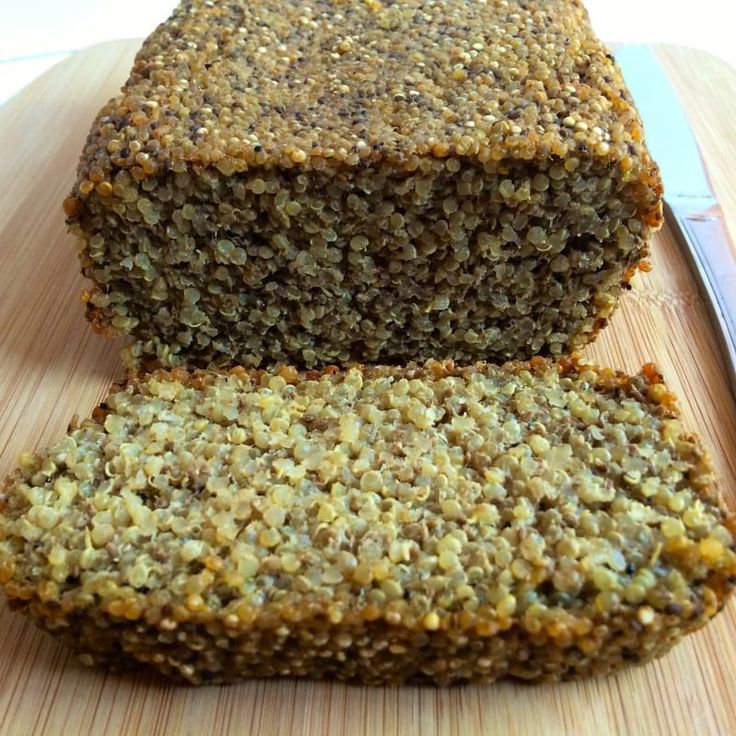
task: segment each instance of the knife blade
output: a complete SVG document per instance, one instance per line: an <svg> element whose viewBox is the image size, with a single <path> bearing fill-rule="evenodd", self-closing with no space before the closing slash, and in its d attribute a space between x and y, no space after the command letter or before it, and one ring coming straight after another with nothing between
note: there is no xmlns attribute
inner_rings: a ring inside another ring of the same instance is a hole
<svg viewBox="0 0 736 736"><path fill-rule="evenodd" d="M651 49L644 45L622 45L614 53L644 123L647 146L660 168L665 190L665 219L676 231L717 326L722 345L726 369L730 376L733 393L736 397L736 249L726 227L722 210L711 188L701 154L683 108Z"/></svg>

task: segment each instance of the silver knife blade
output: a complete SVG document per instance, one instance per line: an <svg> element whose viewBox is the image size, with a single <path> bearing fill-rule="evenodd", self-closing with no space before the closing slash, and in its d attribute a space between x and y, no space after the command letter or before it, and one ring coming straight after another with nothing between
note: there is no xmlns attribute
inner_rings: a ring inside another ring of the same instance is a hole
<svg viewBox="0 0 736 736"><path fill-rule="evenodd" d="M722 211L711 188L699 149L685 113L652 50L645 45L622 45L614 53L644 124L647 146L660 168L665 189L665 219L677 231L719 329L726 365L736 397L736 250L724 222Z"/></svg>

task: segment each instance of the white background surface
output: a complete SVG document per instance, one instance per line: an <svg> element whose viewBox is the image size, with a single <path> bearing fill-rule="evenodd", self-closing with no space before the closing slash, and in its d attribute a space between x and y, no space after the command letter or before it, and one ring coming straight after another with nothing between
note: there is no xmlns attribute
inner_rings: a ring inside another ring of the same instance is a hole
<svg viewBox="0 0 736 736"><path fill-rule="evenodd" d="M143 37L169 15L177 0L0 0L0 104L37 76L75 50L104 41L121 38ZM584 0L588 8L596 31L605 41L650 42L676 43L706 49L736 65L736 50L731 19L734 14L732 0Z"/></svg>

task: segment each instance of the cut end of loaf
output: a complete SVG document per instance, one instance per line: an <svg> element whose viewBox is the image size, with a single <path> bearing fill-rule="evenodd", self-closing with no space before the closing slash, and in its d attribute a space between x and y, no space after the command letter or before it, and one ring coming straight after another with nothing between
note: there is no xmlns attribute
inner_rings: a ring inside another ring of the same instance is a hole
<svg viewBox="0 0 736 736"><path fill-rule="evenodd" d="M67 438L38 454L27 454L0 494L0 579L11 604L75 647L89 664L147 663L171 676L197 683L269 675L336 677L379 683L413 679L490 681L506 676L548 681L613 670L629 662L648 662L718 613L736 580L733 519L717 501L708 459L698 440L683 428L670 395L653 365L634 377L570 362L537 360L500 367L435 362L398 369L385 367L301 372L287 366L272 372L238 368L226 373L161 371L119 387L90 419L71 429Z"/></svg>
<svg viewBox="0 0 736 736"><path fill-rule="evenodd" d="M145 43L123 92L100 112L83 152L77 184L64 209L80 241L83 273L94 282L87 313L99 331L134 335L133 357L170 366L272 365L283 361L309 367L335 362L399 362L436 357L501 360L574 351L593 339L611 313L661 221L661 181L644 144L641 124L612 56L593 35L580 3L570 0L547 3L435 3L312 5L281 0L261 3L184 3Z"/></svg>

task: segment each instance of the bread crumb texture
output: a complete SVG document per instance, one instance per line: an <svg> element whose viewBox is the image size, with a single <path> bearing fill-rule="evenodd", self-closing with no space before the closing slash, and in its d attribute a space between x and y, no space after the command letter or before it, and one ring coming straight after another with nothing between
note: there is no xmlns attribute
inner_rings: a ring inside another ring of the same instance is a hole
<svg viewBox="0 0 736 736"><path fill-rule="evenodd" d="M641 124L612 55L595 37L579 0L402 1L397 3L278 0L216 2L184 2L144 43L125 86L99 113L85 145L74 190L65 203L68 220L78 237L83 272L93 283L86 297L88 316L100 333L133 335L130 360L174 366L270 365L285 361L303 366L437 358L501 360L573 351L593 339L612 312L661 222L661 181L644 144Z"/></svg>
<svg viewBox="0 0 736 736"><path fill-rule="evenodd" d="M274 675L346 678L374 684L412 679L489 681L505 676L547 681L609 671L629 662L648 662L718 613L735 581L734 521L716 499L708 458L698 440L683 428L671 396L652 366L636 377L566 362L556 364L537 358L530 363L457 368L451 363L320 372L232 370L228 373L161 371L120 388L88 419L40 454L27 454L0 492L0 580L11 605L75 648L84 662L119 666L147 663L169 676L197 683Z"/></svg>

